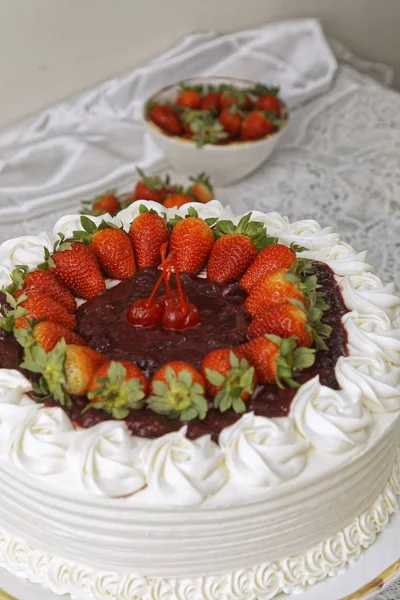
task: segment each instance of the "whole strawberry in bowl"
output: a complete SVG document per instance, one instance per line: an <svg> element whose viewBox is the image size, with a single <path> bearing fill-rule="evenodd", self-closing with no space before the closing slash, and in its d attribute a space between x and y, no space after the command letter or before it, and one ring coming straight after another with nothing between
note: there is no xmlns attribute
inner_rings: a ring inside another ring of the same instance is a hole
<svg viewBox="0 0 400 600"><path fill-rule="evenodd" d="M288 122L288 108L279 95L279 88L241 79L226 77L205 76L192 78L166 87L152 95L145 103L143 116L148 131L153 140L164 153L166 158L175 169L184 174L190 174L195 170L208 172L217 185L227 185L243 179L262 164L273 152Z"/></svg>

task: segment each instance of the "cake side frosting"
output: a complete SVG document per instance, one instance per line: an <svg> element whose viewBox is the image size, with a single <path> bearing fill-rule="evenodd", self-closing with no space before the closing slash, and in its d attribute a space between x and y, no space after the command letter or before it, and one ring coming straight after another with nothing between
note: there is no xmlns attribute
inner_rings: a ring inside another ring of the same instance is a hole
<svg viewBox="0 0 400 600"><path fill-rule="evenodd" d="M184 600L250 600L271 599L281 593L301 593L308 585L312 585L330 576L334 576L355 562L375 540L377 535L387 524L391 515L398 510L398 495L400 491L400 451L398 451L389 477L383 489L371 504L332 536L307 550L281 560L268 562L248 568L244 567L223 574L178 578L147 577L130 573L124 575L110 570L98 571L80 562L66 559L42 550L9 532L4 527L0 527L0 564L12 573L49 588L56 594L70 593L73 600L104 599L130 600L137 597L143 600L168 600L175 597Z"/></svg>
<svg viewBox="0 0 400 600"><path fill-rule="evenodd" d="M0 447L1 457L49 482L63 474L63 485L82 493L107 496L136 495L135 502L146 492L145 503L152 497L167 505L194 505L217 496L231 480L242 480L243 465L255 460L265 475L260 477L258 469L246 470L246 483L258 493L260 488L267 490L294 478L309 477L309 454L315 452L341 454L346 461L346 453L360 451L380 433L376 425L381 415L396 414L400 408L398 385L400 380L400 330L392 325L400 310L400 299L396 297L392 286L384 284L371 272L364 253L357 253L329 227L321 228L315 221L305 220L292 223L276 213L263 214L255 212L251 217L265 223L270 234L277 235L282 243L300 243L309 249L303 255L326 262L335 271L345 302L351 310L342 320L348 336L349 356L340 358L335 370L342 389L335 391L320 384L317 377L302 386L295 396L289 417L273 419L245 415L233 426L225 430L219 447L208 437L192 441L185 438L182 431L151 441L131 436L124 425L113 420L82 431L75 430L60 408L42 408L26 396L30 383L18 373L0 369ZM7 241L0 246L0 259L4 286L13 267L22 262L34 269L43 257L43 248L50 248L53 242L46 234ZM230 210L214 201L198 207L199 217L231 217ZM79 216L66 216L59 220L54 229L54 239L61 233L67 236L80 227ZM128 229L142 202L136 202L115 217L114 222ZM148 206L169 216L186 213L187 208L166 210L158 204L149 202Z"/></svg>

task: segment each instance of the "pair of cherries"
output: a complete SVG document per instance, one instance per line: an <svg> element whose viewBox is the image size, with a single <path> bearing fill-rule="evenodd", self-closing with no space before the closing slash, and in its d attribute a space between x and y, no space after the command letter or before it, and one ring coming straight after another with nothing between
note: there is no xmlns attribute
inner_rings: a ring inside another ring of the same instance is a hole
<svg viewBox="0 0 400 600"><path fill-rule="evenodd" d="M127 321L132 325L138 327L151 327L160 324L164 329L181 330L196 326L200 321L200 313L197 307L193 303L189 302L183 291L179 275L174 259L173 253L166 257L167 244L163 244L161 248L161 253L162 261L160 266L162 272L149 298L135 301L130 308L127 314ZM163 296L155 298L158 289L163 281L165 281L167 294ZM174 268L177 290L172 292L170 288L170 279L172 275L172 268Z"/></svg>

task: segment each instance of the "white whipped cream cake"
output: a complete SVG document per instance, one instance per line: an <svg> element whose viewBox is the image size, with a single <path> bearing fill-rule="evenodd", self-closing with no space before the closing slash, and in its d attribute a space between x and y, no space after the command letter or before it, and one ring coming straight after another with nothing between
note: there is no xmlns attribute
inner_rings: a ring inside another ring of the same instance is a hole
<svg viewBox="0 0 400 600"><path fill-rule="evenodd" d="M25 314L14 313L13 325L0 333L0 565L13 573L73 599L162 600L177 598L184 600L266 600L283 593L297 592L349 566L370 546L397 507L396 494L400 493L400 300L391 284L386 285L373 273L364 252L357 252L329 227L323 228L311 219L291 223L279 214L253 212L242 235L249 235L248 223L258 223L256 247L268 235L270 244L290 246L317 286L307 297L306 278L295 284L307 305L319 292L325 303L320 310L323 341L311 330L306 363L296 367L296 348L289 349L292 358L272 380L267 378L260 357L254 357L252 342L265 336L246 336L258 316L251 301L255 288L245 292L237 282L252 264L248 262L239 277L213 284L206 269L219 238L197 272L181 276L185 294L199 309L201 323L179 333L161 327L133 327L126 319L126 308L153 287L161 271L136 265L134 274L121 281L107 274L103 290L89 298L77 297L74 334L114 364L129 360L139 366L150 385L136 382L140 392L130 404L87 393L69 393L64 371L60 376L62 395L49 385L49 372L31 365L44 359L34 327L46 321L46 316L29 323L30 345L21 339L17 320L37 315L25 302L31 297L25 283L13 287L16 269L25 277L45 261L56 278L59 268L53 243L73 239L85 228L79 215L65 216L56 223L53 233L25 236L7 241L0 246L0 287L9 293L1 296L3 318L25 305ZM232 369L244 367L255 379L242 385L248 395L217 396L209 391L223 381L199 366L208 351L239 348ZM206 382L183 408L166 403L162 390L171 398L171 382L155 385L161 365L186 360ZM214 232L233 236L244 220L216 201L191 205ZM158 203L137 201L108 221L128 234L143 205L177 226L176 214L185 219L189 206L166 210ZM59 363L68 358L65 341L57 343ZM279 347L274 327L267 348ZM22 291L16 307L11 306L16 287ZM103 218L91 217L97 227ZM299 308L298 299L289 305Z"/></svg>

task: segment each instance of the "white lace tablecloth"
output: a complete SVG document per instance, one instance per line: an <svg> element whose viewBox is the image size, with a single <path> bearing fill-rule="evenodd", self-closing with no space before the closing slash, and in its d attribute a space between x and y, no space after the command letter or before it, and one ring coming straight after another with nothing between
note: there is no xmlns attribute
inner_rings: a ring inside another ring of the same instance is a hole
<svg viewBox="0 0 400 600"><path fill-rule="evenodd" d="M388 281L395 279L400 290L400 94L384 86L390 82L390 70L381 65L372 65L354 58L340 44L334 43L333 47L341 62L334 84L328 92L293 111L289 128L280 148L262 168L240 184L218 190L217 198L239 212L249 209L268 211L275 210L292 219L313 218L325 226L333 224L353 246L359 249L369 249L369 260L382 278ZM72 197L67 211L64 203L40 210L40 205L32 218L28 213L23 220L0 224L0 240L45 229L51 230L55 221L63 214L76 212L82 198ZM379 595L380 600L400 600L400 586L398 582ZM132 188L136 176L133 172L131 181L124 181L121 191Z"/></svg>

